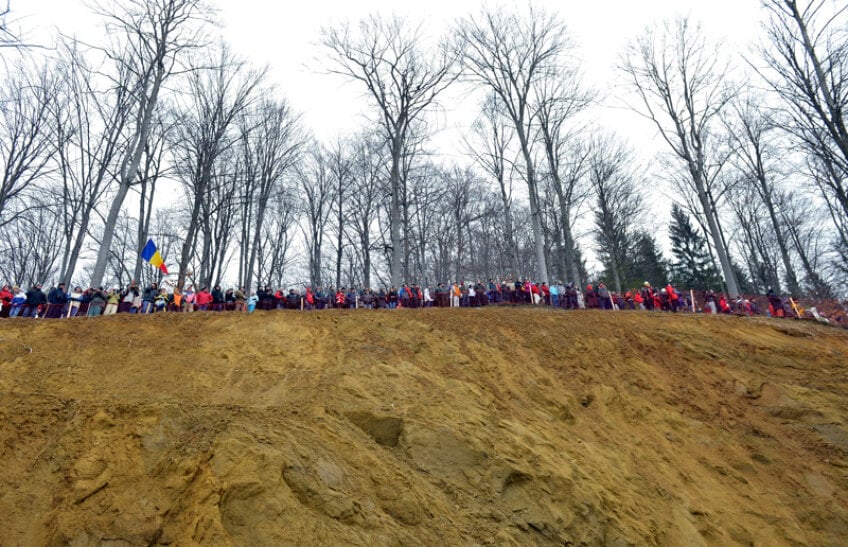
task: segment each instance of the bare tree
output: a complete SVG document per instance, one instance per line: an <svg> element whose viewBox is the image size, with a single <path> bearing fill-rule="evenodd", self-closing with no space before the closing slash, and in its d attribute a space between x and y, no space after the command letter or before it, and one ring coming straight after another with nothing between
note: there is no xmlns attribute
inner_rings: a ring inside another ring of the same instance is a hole
<svg viewBox="0 0 848 547"><path fill-rule="evenodd" d="M241 284L248 288L252 285L259 258L268 243L262 239L269 234L264 226L274 197L285 193L283 186L284 179L300 157L304 136L297 116L286 102L266 99L241 120L242 150L246 172L243 203L243 215L248 220L243 238ZM276 233L281 236L286 234L290 222L276 223ZM278 212L287 218L293 213L283 206ZM269 271L278 269L275 264ZM276 203L285 204L284 200Z"/></svg>
<svg viewBox="0 0 848 547"><path fill-rule="evenodd" d="M789 128L796 138L823 161L831 165L838 174L824 187L829 193L826 198L835 200L844 215L848 216L848 188L845 181L848 176L848 125L845 118L848 107L848 95L844 92L848 86L848 35L845 30L848 23L848 6L834 4L825 0L763 0L771 16L765 27L771 44L761 50L769 68L761 72L774 90L784 100L784 109L789 117Z"/></svg>
<svg viewBox="0 0 848 547"><path fill-rule="evenodd" d="M131 75L126 71L115 76L125 85L116 85L104 90L97 86L97 71L90 66L79 42L69 39L62 44L62 56L57 67L60 88L51 111L55 143L54 161L57 169L58 183L50 192L61 207L56 213L62 219L64 247L60 279L66 283L71 282L87 240L91 223L97 220L97 210L113 177L122 146L126 144L125 128L130 122L128 107L132 99L127 85Z"/></svg>
<svg viewBox="0 0 848 547"><path fill-rule="evenodd" d="M375 249L374 225L379 211L380 192L387 169L384 141L379 135L366 133L355 138L351 170L353 184L350 193L350 223L356 242L355 248L359 254L363 273L363 285L371 288L373 262L372 253Z"/></svg>
<svg viewBox="0 0 848 547"><path fill-rule="evenodd" d="M129 106L133 120L128 133L129 137L118 164L116 178L117 188L106 219L99 251L92 273L92 285L101 285L111 253L112 238L126 196L131 186L138 181L137 174L164 83L176 70L187 49L197 46L200 42L196 21L204 15L203 0L113 0L109 7L95 3L98 13L104 17L109 34L114 38L114 45L103 52L117 65L119 74L127 71L134 76L129 87L133 99ZM114 85L126 85L123 81L117 80Z"/></svg>
<svg viewBox="0 0 848 547"><path fill-rule="evenodd" d="M11 5L10 0L6 0L4 4L0 4L0 47L12 47L18 44L18 37L9 29L8 20L8 16L11 11Z"/></svg>
<svg viewBox="0 0 848 547"><path fill-rule="evenodd" d="M441 47L435 52L425 50L421 30L396 17L386 20L374 15L361 21L356 34L347 26L323 30L323 44L331 51L333 64L332 73L340 74L363 84L379 115L380 123L388 142L391 160L389 177L390 187L391 278L394 285L401 282L405 251L403 244L401 220L402 170L403 151L409 137L411 124L422 118L441 92L453 81L452 70L454 58L447 48Z"/></svg>
<svg viewBox="0 0 848 547"><path fill-rule="evenodd" d="M498 105L499 98L491 92L482 103L480 115L472 126L472 139L465 141L469 153L475 161L497 184L501 201L501 210L504 227L505 243L508 261L508 273L514 275L519 271L512 216L513 194L512 171L517 167L514 156L516 152L512 150L514 131L509 128L510 121L505 118Z"/></svg>
<svg viewBox="0 0 848 547"><path fill-rule="evenodd" d="M607 135L596 138L592 146L592 153L589 160L588 177L595 195L595 235L598 246L599 256L611 275L615 290L620 293L623 287L622 282L630 281L628 267L636 238L639 218L643 211L637 197L633 151L615 137Z"/></svg>
<svg viewBox="0 0 848 547"><path fill-rule="evenodd" d="M777 259L779 253L773 231L769 225L768 213L754 184L741 184L732 186L731 197L728 201L729 207L733 212L736 220L735 241L749 273L753 287L758 292L765 293L768 288L779 288L780 284Z"/></svg>
<svg viewBox="0 0 848 547"><path fill-rule="evenodd" d="M832 224L821 222L823 216L819 207L803 196L792 192L784 191L776 196L777 207L781 212L786 235L798 255L804 274L804 281L808 293L819 298L832 298L834 294L833 287L839 283L843 284L848 277L848 241L843 240L835 246L836 256L826 264L825 259L829 253L827 252L825 242L832 241ZM833 275L827 276L826 269L832 270ZM848 222L848 217L843 221Z"/></svg>
<svg viewBox="0 0 848 547"><path fill-rule="evenodd" d="M42 47L35 44L26 42L19 31L14 30L10 27L15 23L8 18L12 12L11 0L5 0L5 2L0 1L0 54L5 49L24 49Z"/></svg>
<svg viewBox="0 0 848 547"><path fill-rule="evenodd" d="M283 281L285 273L291 262L291 258L289 254L294 238L294 228L299 210L299 204L296 194L296 189L289 183L284 185L273 193L270 198L267 219L262 225L262 237L259 243L257 255L257 277L279 287Z"/></svg>
<svg viewBox="0 0 848 547"><path fill-rule="evenodd" d="M717 211L717 201L711 187L710 162L715 161L711 154L711 140L716 138L715 127L721 113L734 94L727 84L727 66L719 51L708 43L701 28L685 18L680 18L649 29L637 41L629 46L623 58L622 69L628 77L630 85L642 102L641 108L633 108L652 121L678 161L686 167L688 187L694 192L703 215L729 291L734 296L740 292L725 241L721 232Z"/></svg>
<svg viewBox="0 0 848 547"><path fill-rule="evenodd" d="M461 52L463 70L471 81L485 85L498 97L500 106L513 124L523 158L528 189L538 276L544 281L548 279L536 167L531 149L535 91L541 81L562 76L563 56L571 46L564 24L551 14L532 6L526 15L490 10L461 21L457 29L457 51Z"/></svg>
<svg viewBox="0 0 848 547"><path fill-rule="evenodd" d="M586 169L591 147L585 145L576 137L584 128L569 128L568 123L593 100L593 94L583 89L578 74L572 69L561 79L541 81L537 84L538 103L535 114L538 124L539 139L544 147L548 178L556 196L559 210L559 224L554 226L556 242L563 247L559 253L564 262L564 272L579 285L581 281L579 273L574 227L580 206L589 193L581 184Z"/></svg>
<svg viewBox="0 0 848 547"><path fill-rule="evenodd" d="M145 146L138 174L139 180L137 184L139 209L138 214L136 236L136 252L134 258L134 269L132 279L139 280L143 269L144 262L141 256L143 249L151 234L151 224L154 211L154 201L158 181L163 177L169 174L170 166L167 162L166 151L170 133L173 129L173 120L165 117L160 110L157 115L151 129L150 135Z"/></svg>
<svg viewBox="0 0 848 547"><path fill-rule="evenodd" d="M52 119L52 105L56 86L55 81L46 68L35 74L23 67L18 67L17 74L10 76L0 87L0 170L0 226L12 222L26 207L15 207L15 201L22 200L30 187L50 169L52 156L55 149L54 136L55 126Z"/></svg>
<svg viewBox="0 0 848 547"><path fill-rule="evenodd" d="M222 151L210 170L210 183L203 185L203 192L199 199L200 207L196 235L197 242L191 255L196 262L193 271L197 274L195 279L207 285L220 284L221 280L226 274L232 259L238 255L240 248L233 248L232 242L238 238L237 227L240 216L244 215L247 202L240 191L245 185L247 170L243 158L234 144ZM239 279L245 274L242 270ZM250 245L247 241L242 245Z"/></svg>
<svg viewBox="0 0 848 547"><path fill-rule="evenodd" d="M322 286L322 252L328 219L333 198L334 186L326 158L326 151L316 146L307 156L298 170L298 181L303 194L304 222L301 227L308 250L309 279L312 286L317 287Z"/></svg>
<svg viewBox="0 0 848 547"><path fill-rule="evenodd" d="M45 283L53 279L58 272L58 267L62 252L61 245L61 224L60 217L44 203L35 201L15 216L15 220L5 224L0 230L0 274L4 279L21 284Z"/></svg>
<svg viewBox="0 0 848 547"><path fill-rule="evenodd" d="M439 230L433 225L440 210L449 210L452 202L452 197L446 186L442 168L431 161L425 161L413 172L407 203L410 221L410 238L413 252L412 261L412 270L417 280L424 282L435 280L447 281L447 275L443 277L433 276L433 262L430 257L432 253L433 240Z"/></svg>
<svg viewBox="0 0 848 547"><path fill-rule="evenodd" d="M776 202L777 191L774 178L778 175L775 164L781 156L775 140L777 128L771 117L758 106L758 99L747 93L739 96L731 105L730 117L726 120L728 137L734 150L733 161L742 178L742 183L753 187L757 198L762 202L771 225L784 268L787 287L790 293L796 295L800 294L798 280L789 253L789 246L784 235L783 223Z"/></svg>
<svg viewBox="0 0 848 547"><path fill-rule="evenodd" d="M242 61L236 59L226 46L222 46L215 59L195 59L196 64L210 67L197 69L188 74L188 88L186 104L179 106L174 134L175 164L176 173L186 192L189 215L185 239L181 248L177 286L183 286L190 261L196 249L198 232L204 237L199 259L201 267L209 268L201 278L208 284L212 282L214 270L221 270L222 253L211 256L213 246L221 246L223 232L228 233L233 219L233 199L243 173L239 173L237 167L244 170L243 160L231 149L239 143L242 136L236 129L238 119L258 97L256 92L264 78L265 71L252 70ZM221 161L226 153L228 161Z"/></svg>
<svg viewBox="0 0 848 547"><path fill-rule="evenodd" d="M349 203L351 198L350 193L353 181L351 151L348 143L339 138L335 140L326 158L330 175L332 179L333 189L332 217L335 245L335 283L337 287L342 285L342 264L347 240L348 220L350 216Z"/></svg>
<svg viewBox="0 0 848 547"><path fill-rule="evenodd" d="M848 45L848 7L842 3L823 0L762 0L771 15L765 26L769 42L760 49L767 66L758 71L782 100L781 124L808 155L809 173L814 186L825 201L827 213L833 221L834 234L831 241L838 269L848 272L848 125L845 120L848 106ZM811 279L809 268L815 261L815 257L805 256L802 260L807 279ZM822 281L814 276L808 286L822 288ZM823 288L813 289L820 293Z"/></svg>

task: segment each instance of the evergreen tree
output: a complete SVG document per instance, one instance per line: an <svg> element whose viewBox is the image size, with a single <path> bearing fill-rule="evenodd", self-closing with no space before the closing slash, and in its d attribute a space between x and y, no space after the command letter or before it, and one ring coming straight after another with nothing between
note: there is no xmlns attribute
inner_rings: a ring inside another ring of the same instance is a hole
<svg viewBox="0 0 848 547"><path fill-rule="evenodd" d="M632 288L638 288L646 281L658 286L665 283L668 279L668 263L663 257L654 236L646 232L635 233L635 242L627 269L628 275L626 279L626 286Z"/></svg>
<svg viewBox="0 0 848 547"><path fill-rule="evenodd" d="M734 260L732 264L736 275L740 290L742 294L761 294L765 291L758 291L756 286L752 282L741 265Z"/></svg>
<svg viewBox="0 0 848 547"><path fill-rule="evenodd" d="M693 226L688 215L676 204L672 207L672 221L669 229L673 256L670 271L673 285L682 289L700 289L721 290L721 278L710 255L706 240Z"/></svg>

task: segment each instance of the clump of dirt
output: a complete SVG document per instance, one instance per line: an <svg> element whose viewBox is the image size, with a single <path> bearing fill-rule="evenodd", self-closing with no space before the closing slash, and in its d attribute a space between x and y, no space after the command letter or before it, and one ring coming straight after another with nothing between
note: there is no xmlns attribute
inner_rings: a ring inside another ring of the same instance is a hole
<svg viewBox="0 0 848 547"><path fill-rule="evenodd" d="M420 310L134 316L48 321L8 320L0 326L0 545L89 545L485 544L694 545L704 544L837 545L848 535L848 333L814 324L745 318L491 308L462 310Z"/></svg>

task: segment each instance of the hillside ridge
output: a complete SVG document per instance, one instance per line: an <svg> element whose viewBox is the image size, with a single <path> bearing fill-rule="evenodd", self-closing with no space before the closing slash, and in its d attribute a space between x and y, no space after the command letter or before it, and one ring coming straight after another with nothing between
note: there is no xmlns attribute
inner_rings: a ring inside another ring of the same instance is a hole
<svg viewBox="0 0 848 547"><path fill-rule="evenodd" d="M0 322L0 540L1 545L275 545L279 544L626 545L839 545L848 533L848 332L792 320L641 313L566 312L537 309L424 310L166 314L53 321L13 320Z"/></svg>

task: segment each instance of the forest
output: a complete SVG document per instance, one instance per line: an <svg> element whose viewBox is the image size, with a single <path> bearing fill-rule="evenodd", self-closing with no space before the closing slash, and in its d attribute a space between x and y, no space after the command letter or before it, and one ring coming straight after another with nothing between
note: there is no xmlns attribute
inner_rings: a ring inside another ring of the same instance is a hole
<svg viewBox="0 0 848 547"><path fill-rule="evenodd" d="M593 113L611 98L586 82L577 44L569 30L567 14L529 3L469 13L435 35L422 21L378 13L321 29L314 51L329 82L347 82L368 98L368 113L358 131L325 141L316 137L282 87L272 84L267 66L256 66L221 39L215 3L205 0L104 0L86 5L100 18L104 32L88 40L57 34L51 44L31 43L15 18L15 0L0 3L0 239L0 283L126 286L133 280L162 282L163 274L142 261L140 250L153 238L171 273L168 284L368 287L517 277L584 284L602 279L615 292L649 282L738 294L777 292L821 298L845 297L848 277L848 6L831 0L762 0L763 21L753 51L731 51L689 16L657 21L637 34L619 55L620 100L649 122L662 150L645 165L634 143L595 121ZM476 120L462 137L457 160L447 160L435 150L436 121L448 89L473 89Z"/></svg>

